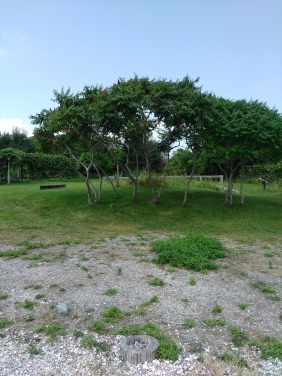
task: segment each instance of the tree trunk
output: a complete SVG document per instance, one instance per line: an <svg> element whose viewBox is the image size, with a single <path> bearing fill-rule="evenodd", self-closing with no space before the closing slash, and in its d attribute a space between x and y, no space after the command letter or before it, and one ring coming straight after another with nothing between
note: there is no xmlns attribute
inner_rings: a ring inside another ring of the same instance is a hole
<svg viewBox="0 0 282 376"><path fill-rule="evenodd" d="M191 173L188 180L187 179L186 185L184 197L183 201L183 205L181 206L186 206L187 202L187 198L190 185L191 181L195 171L196 165L200 155L200 153L198 154L196 154L193 165Z"/></svg>
<svg viewBox="0 0 282 376"><path fill-rule="evenodd" d="M245 166L246 165L242 164L242 172L240 184L240 201L241 205L244 205L243 187L243 185L245 177Z"/></svg>
<svg viewBox="0 0 282 376"><path fill-rule="evenodd" d="M7 168L8 166L7 177L7 181L9 185L11 181L10 172L10 163L8 159L8 161L7 164L8 162Z"/></svg>

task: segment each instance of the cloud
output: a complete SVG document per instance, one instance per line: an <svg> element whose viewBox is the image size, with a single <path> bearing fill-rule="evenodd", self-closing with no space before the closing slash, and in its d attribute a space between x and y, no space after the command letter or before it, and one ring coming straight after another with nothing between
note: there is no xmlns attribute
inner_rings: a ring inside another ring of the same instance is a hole
<svg viewBox="0 0 282 376"><path fill-rule="evenodd" d="M6 132L7 133L12 133L15 128L18 128L21 132L25 133L29 136L33 135L32 134L32 126L30 125L24 124L24 122L22 119L18 118L11 119L7 118L0 118L0 132L2 133Z"/></svg>

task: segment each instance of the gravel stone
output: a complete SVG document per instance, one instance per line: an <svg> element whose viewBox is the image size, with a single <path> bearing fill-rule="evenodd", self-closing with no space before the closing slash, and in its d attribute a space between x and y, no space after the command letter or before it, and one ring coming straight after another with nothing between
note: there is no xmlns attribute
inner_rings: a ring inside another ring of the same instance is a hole
<svg viewBox="0 0 282 376"><path fill-rule="evenodd" d="M259 349L247 346L237 347L233 344L229 331L231 325L238 327L250 338L259 339L269 336L282 340L281 301L273 301L251 284L257 281L263 281L275 290L277 295L282 297L282 282L281 249L267 246L276 254L272 259L273 269L268 268L268 260L264 255L265 245L244 246L229 239L222 239L228 248L228 257L217 261L220 269L204 274L177 268L172 274L167 272L168 266L159 266L149 261L156 257L150 250L149 241L162 237L149 234L146 241L137 237L120 237L86 245L82 244L71 246L57 245L44 249L30 250L29 256L41 254L47 257L53 256L54 262L45 262L43 257L35 261L18 258L9 260L0 258L0 295L8 295L7 299L0 300L0 315L14 322L0 329L0 375L5 376L112 375L148 376L165 375L170 376L178 375L275 376L282 375L282 362L277 359L261 360ZM120 345L125 337L118 335L104 335L91 332L91 323L96 320L103 321L103 312L112 305L118 306L122 312L131 311L132 314L113 326L126 324L133 325L152 322L176 341L182 350L182 354L176 362L155 360L134 366L119 357ZM228 349L248 362L249 368L240 368L236 364L219 361L218 356ZM90 335L96 342L108 344L108 351L102 351L98 348L84 348L81 343L81 336ZM54 322L59 323L66 334L53 338L37 328L45 328ZM159 301L145 308L145 316L134 313L139 305L156 295ZM204 318L218 318L226 320L226 325L212 328L202 323ZM153 277L161 278L164 282L163 287L149 285L148 281ZM28 312L22 305L25 298L38 303ZM189 317L194 318L196 325L190 329L183 328L184 320ZM219 315L212 314L212 308L217 302L223 309ZM103 293L110 288L115 288L118 293L113 296L107 296ZM68 315L60 314L59 307L64 301ZM64 260L54 257L62 251L67 251ZM195 277L196 285L189 285L189 277ZM0 246L0 250L17 249L14 247ZM245 303L246 307L243 311L238 307L238 303ZM37 293L44 295L44 299L36 300Z"/></svg>

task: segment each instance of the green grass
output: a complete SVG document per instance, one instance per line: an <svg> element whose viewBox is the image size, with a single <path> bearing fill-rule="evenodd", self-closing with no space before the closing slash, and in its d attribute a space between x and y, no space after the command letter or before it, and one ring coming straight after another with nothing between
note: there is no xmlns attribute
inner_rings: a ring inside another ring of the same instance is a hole
<svg viewBox="0 0 282 376"><path fill-rule="evenodd" d="M183 209L182 204L184 187L179 185L164 190L160 203L156 206L152 201L151 190L147 187L139 187L137 202L132 204L131 199L132 188L128 186L118 188L119 197L114 200L112 190L108 184L104 184L102 199L102 203L88 208L86 188L84 182L68 182L65 190L40 190L38 185L48 183L44 181L33 181L0 186L0 241L9 244L13 244L25 241L32 235L37 238L41 244L50 243L50 234L53 242L65 244L77 241L77 233L81 234L80 241L87 242L107 237L120 235L127 236L142 233L167 233L169 228L169 234L183 234L196 231L211 236L218 236L223 234L227 237L249 243L260 241L278 244L282 244L282 234L279 230L279 225L282 221L282 212L276 209L282 205L281 187L270 185L266 191L262 191L260 184L245 184L244 190L245 206L238 205L239 198L235 194L233 207L224 206L224 193L201 187L196 182L192 182L187 206ZM239 188L235 183L234 188ZM29 241L26 245L31 246ZM11 258L14 253L10 252Z"/></svg>
<svg viewBox="0 0 282 376"><path fill-rule="evenodd" d="M207 318L202 320L203 323L210 327L221 326L222 326L226 325L226 321L223 319L222 319Z"/></svg>

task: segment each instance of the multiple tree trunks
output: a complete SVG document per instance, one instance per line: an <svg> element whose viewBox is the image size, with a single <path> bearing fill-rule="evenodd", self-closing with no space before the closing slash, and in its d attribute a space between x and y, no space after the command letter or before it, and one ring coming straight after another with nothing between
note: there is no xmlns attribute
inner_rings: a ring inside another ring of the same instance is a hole
<svg viewBox="0 0 282 376"><path fill-rule="evenodd" d="M47 185L40 185L40 190L49 189L64 188L66 187L66 184L49 184Z"/></svg>

